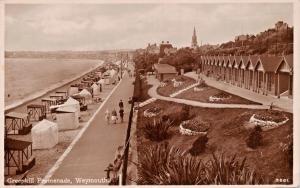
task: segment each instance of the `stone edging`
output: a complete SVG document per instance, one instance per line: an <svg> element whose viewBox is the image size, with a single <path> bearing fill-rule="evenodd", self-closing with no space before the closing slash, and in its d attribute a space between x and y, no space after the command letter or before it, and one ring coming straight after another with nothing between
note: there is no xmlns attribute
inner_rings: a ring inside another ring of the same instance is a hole
<svg viewBox="0 0 300 188"><path fill-rule="evenodd" d="M259 126L261 126L262 130L264 131L272 129L284 124L289 120L289 118L285 116L286 119L283 121L277 123L273 121L265 121L258 119L254 117L256 115L254 114L253 114L250 119L249 122Z"/></svg>
<svg viewBox="0 0 300 188"><path fill-rule="evenodd" d="M201 132L193 131L189 129L183 128L183 127L182 125L188 122L186 121L185 121L181 123L179 127L179 130L182 135L187 135L191 136L198 135L205 135L208 133L206 132Z"/></svg>

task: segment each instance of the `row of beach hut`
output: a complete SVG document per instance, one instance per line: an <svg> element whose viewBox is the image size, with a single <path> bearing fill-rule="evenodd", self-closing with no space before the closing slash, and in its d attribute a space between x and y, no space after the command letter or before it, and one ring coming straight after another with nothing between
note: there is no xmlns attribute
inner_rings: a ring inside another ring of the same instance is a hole
<svg viewBox="0 0 300 188"><path fill-rule="evenodd" d="M59 142L58 137L58 131L76 129L79 127L80 111L86 111L89 105L95 102L101 102L101 96L102 86L105 84L112 84L116 83L117 73L115 70L108 70L104 73L101 72L101 66L86 75L79 81L75 84L72 84L67 91L57 91L42 99L40 104L31 104L27 105L27 113L23 113L12 111L5 114L5 171L7 175L12 174L21 174L32 168L35 164L35 158L33 154L33 149L48 149L54 147ZM10 138L10 135L25 135L31 132L31 142ZM32 125L32 121L38 121L33 127ZM46 120L48 114L52 119Z"/></svg>
<svg viewBox="0 0 300 188"><path fill-rule="evenodd" d="M200 72L207 76L216 78L217 80L226 82L236 86L250 90L254 92L263 94L264 95L271 95L275 96L279 98L282 96L287 96L292 99L293 95L293 53L288 55L276 56L269 56L265 55L259 56L254 55L244 56L200 56L196 59L199 66Z"/></svg>

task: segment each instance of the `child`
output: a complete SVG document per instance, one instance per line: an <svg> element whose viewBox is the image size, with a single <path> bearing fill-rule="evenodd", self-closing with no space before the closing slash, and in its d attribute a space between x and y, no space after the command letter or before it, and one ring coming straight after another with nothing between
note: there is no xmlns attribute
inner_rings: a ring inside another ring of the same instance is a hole
<svg viewBox="0 0 300 188"><path fill-rule="evenodd" d="M108 124L109 124L110 114L109 110L107 109L105 113L105 119L107 123Z"/></svg>
<svg viewBox="0 0 300 188"><path fill-rule="evenodd" d="M111 116L112 114L111 120L112 120L114 124L116 124L117 118L117 113L115 109L113 110Z"/></svg>

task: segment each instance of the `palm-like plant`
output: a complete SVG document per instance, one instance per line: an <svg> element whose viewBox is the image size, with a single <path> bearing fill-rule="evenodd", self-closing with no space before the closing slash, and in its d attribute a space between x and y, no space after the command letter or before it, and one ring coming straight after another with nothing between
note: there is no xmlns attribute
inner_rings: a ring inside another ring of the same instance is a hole
<svg viewBox="0 0 300 188"><path fill-rule="evenodd" d="M151 121L147 121L145 124L145 126L143 129L144 134L146 138L150 139L151 141L155 141L159 142L163 140L167 139L170 134L169 133L169 129L172 125L173 123L170 119L166 120L159 119L157 122L154 118L153 123Z"/></svg>
<svg viewBox="0 0 300 188"><path fill-rule="evenodd" d="M225 185L258 184L266 183L267 182L254 171L256 170L249 170L246 166L246 157L241 161L237 160L236 155L232 157L228 157L223 154L219 156L212 154L212 158L208 162L204 162L198 157L194 157L187 154L174 147L170 147L166 144L156 144L158 145L153 145L139 155L139 161L138 168L139 178L138 183L148 185L200 185L215 184L219 185L221 184Z"/></svg>

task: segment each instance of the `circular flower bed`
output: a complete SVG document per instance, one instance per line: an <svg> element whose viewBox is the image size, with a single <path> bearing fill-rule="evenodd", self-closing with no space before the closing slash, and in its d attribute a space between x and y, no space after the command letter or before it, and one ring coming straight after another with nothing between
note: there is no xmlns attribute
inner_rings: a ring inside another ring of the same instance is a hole
<svg viewBox="0 0 300 188"><path fill-rule="evenodd" d="M161 113L161 109L157 107L152 107L154 108L150 108L144 111L144 116L147 117L154 117Z"/></svg>
<svg viewBox="0 0 300 188"><path fill-rule="evenodd" d="M252 115L249 121L251 123L261 126L262 130L267 130L275 128L281 125L286 123L289 119L284 113L277 111L268 110L266 111L259 112L257 113Z"/></svg>
<svg viewBox="0 0 300 188"><path fill-rule="evenodd" d="M231 94L230 96L229 94L224 92L221 92L213 96L210 96L209 99L210 102L221 101L226 100L231 98Z"/></svg>
<svg viewBox="0 0 300 188"><path fill-rule="evenodd" d="M209 123L193 119L194 120L190 120L184 121L180 124L179 128L180 133L184 135L206 135L208 130L210 126Z"/></svg>

